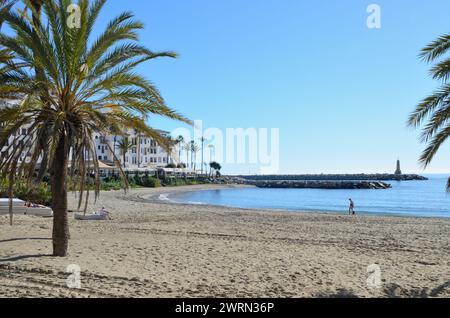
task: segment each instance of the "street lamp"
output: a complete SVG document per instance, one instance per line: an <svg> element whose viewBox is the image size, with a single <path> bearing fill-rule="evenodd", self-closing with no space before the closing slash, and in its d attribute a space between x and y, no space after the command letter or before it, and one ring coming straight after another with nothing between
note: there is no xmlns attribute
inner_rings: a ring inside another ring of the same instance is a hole
<svg viewBox="0 0 450 318"><path fill-rule="evenodd" d="M212 161L212 153L214 149L215 148L213 144L209 144L208 147L210 150L210 164ZM212 170L210 165L210 171L209 175L211 176Z"/></svg>

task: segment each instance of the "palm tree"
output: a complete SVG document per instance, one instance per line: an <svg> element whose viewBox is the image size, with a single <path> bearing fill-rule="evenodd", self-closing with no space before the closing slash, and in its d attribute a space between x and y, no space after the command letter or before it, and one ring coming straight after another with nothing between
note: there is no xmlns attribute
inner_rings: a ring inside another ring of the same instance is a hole
<svg viewBox="0 0 450 318"><path fill-rule="evenodd" d="M199 148L197 144L193 139L190 143L191 159L191 169L194 169L195 172L196 166L196 155L199 150Z"/></svg>
<svg viewBox="0 0 450 318"><path fill-rule="evenodd" d="M203 175L203 171L204 155L204 144L206 140L207 139L202 136L199 140L200 140L201 144L201 172Z"/></svg>
<svg viewBox="0 0 450 318"><path fill-rule="evenodd" d="M190 142L185 142L183 147L183 150L187 151L186 152L186 168L189 168L189 152L191 151L191 147Z"/></svg>
<svg viewBox="0 0 450 318"><path fill-rule="evenodd" d="M421 51L420 58L427 63L435 62L435 64L431 69L432 78L442 82L441 86L431 95L422 100L410 116L407 124L411 127L417 128L426 122L421 134L421 141L428 145L421 155L420 160L424 167L428 166L441 146L450 134L450 84L449 80L450 76L450 34L447 34L432 42ZM450 178L447 189L450 190Z"/></svg>
<svg viewBox="0 0 450 318"><path fill-rule="evenodd" d="M181 154L182 146L184 142L184 137L181 135L179 135L176 139L176 143L178 147L179 160L181 164Z"/></svg>
<svg viewBox="0 0 450 318"><path fill-rule="evenodd" d="M217 175L218 171L219 173L221 169L222 168L220 164L214 161L210 163L210 168L215 170Z"/></svg>
<svg viewBox="0 0 450 318"><path fill-rule="evenodd" d="M168 166L170 159L171 155L173 151L173 147L176 145L177 141L178 140L174 139L170 136L168 136L167 139L167 148L166 150L167 154L166 159L166 163Z"/></svg>
<svg viewBox="0 0 450 318"><path fill-rule="evenodd" d="M15 2L14 0L0 0L0 11L5 11L3 10L9 11L12 7ZM0 20L0 31L2 27L4 21L1 18Z"/></svg>
<svg viewBox="0 0 450 318"><path fill-rule="evenodd" d="M155 53L138 44L137 31L143 28L142 23L134 21L132 13L126 12L111 21L105 31L96 39L92 39L92 30L106 0L99 0L90 4L88 0L79 0L81 28L70 28L66 23L69 0L47 0L42 2L43 19L32 23L18 13L5 11L0 12L0 19L11 27L12 35L0 34L0 45L12 54L12 61L0 64L0 98L20 100L20 104L0 110L0 116L6 125L0 135L0 148L5 147L10 136L15 136L21 127L29 125L27 134L22 141L15 137L7 148L10 154L0 162L0 171L13 179L18 175L31 178L44 146L49 148L49 164L51 176L52 208L54 212L53 227L53 256L67 256L69 232L68 224L66 180L68 176L79 175L79 206L88 200L83 195L89 171L95 175L95 197L99 195L99 163L92 137L96 133L101 135L120 134L125 128L135 128L165 145L165 141L158 131L147 126L145 119L152 114L159 115L191 124L189 120L168 107L156 88L147 79L133 72L136 66L146 61L160 57L176 57L175 53L167 52ZM26 143L32 145L30 163L18 162ZM49 132L45 146L39 142L39 137ZM41 78L34 70L43 69ZM114 154L114 160L120 167L120 163ZM92 156L92 162L85 159ZM125 173L120 169L121 177Z"/></svg>
<svg viewBox="0 0 450 318"><path fill-rule="evenodd" d="M195 143L193 148L194 156L194 171L196 170L197 158L197 154L200 150L200 146L199 148L198 144Z"/></svg>
<svg viewBox="0 0 450 318"><path fill-rule="evenodd" d="M123 166L125 169L126 165L126 155L130 150L133 146L133 145L129 139L128 137L123 137L119 142L118 140L116 147L120 150L123 157Z"/></svg>
<svg viewBox="0 0 450 318"><path fill-rule="evenodd" d="M42 4L43 0L27 0L29 1L24 1L26 6L23 11L19 11L23 16L27 17L27 9L30 9L32 12L32 20L33 26L37 26L40 23L41 19ZM40 164L37 181L41 181L47 171L48 161L48 147L45 146L47 138L47 134L42 133L39 140L43 145L43 149L42 158ZM17 0L0 0L0 10L10 10ZM36 74L36 78L41 79L43 71L39 66L35 70ZM0 31L3 21L4 20L0 20Z"/></svg>

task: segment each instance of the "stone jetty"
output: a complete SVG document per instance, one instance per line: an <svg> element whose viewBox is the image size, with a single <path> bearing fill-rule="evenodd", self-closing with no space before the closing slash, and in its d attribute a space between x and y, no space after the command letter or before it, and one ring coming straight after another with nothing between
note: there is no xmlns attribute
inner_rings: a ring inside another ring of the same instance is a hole
<svg viewBox="0 0 450 318"><path fill-rule="evenodd" d="M233 176L227 178L233 183L251 185L262 188L293 188L304 189L308 188L313 189L387 189L392 188L391 184L384 181L400 181L427 180L427 178L413 174L344 174L340 175L336 174L321 174L319 175L263 175L241 176Z"/></svg>
<svg viewBox="0 0 450 318"><path fill-rule="evenodd" d="M391 185L383 182L377 181L305 181L287 180L283 181L269 180L259 180L235 179L234 182L241 184L252 185L261 188L286 188L309 189L388 189L392 187Z"/></svg>

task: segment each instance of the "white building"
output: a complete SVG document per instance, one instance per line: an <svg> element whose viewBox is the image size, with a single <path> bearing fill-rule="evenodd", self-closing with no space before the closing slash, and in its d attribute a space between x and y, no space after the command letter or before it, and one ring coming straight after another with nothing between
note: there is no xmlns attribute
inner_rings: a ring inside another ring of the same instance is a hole
<svg viewBox="0 0 450 318"><path fill-rule="evenodd" d="M18 132L13 135L9 138L7 143L0 151L0 160L8 156L8 148L13 141L16 140L18 141L17 144L18 147L22 147L25 141L27 143L25 146L23 151L19 159L20 162L22 162L30 159L31 153L31 145L30 141L26 141L28 133L29 126L31 125L27 125L20 128ZM0 108L13 105L11 101L0 101ZM4 127L4 123L0 121L0 132Z"/></svg>
<svg viewBox="0 0 450 318"><path fill-rule="evenodd" d="M129 129L123 132L132 144L131 149L124 155L117 145L124 136L115 136L111 135L105 136L98 134L94 134L93 138L95 143L97 159L108 165L114 166L114 153L116 157L120 162L122 166L129 170L146 169L152 169L166 166L170 163L178 164L179 160L177 151L173 150L170 155L151 138L138 133L133 129ZM9 143L12 143L17 136L20 144L23 143L25 138L28 134L28 127L22 127L18 135L10 136ZM19 160L22 162L30 159L32 145L30 144L25 147ZM7 149L8 145L0 149L0 161L8 156ZM0 102L0 108L9 105L6 101ZM164 136L169 136L169 132L159 131ZM0 130L3 128L4 124L0 122Z"/></svg>
<svg viewBox="0 0 450 318"><path fill-rule="evenodd" d="M106 136L98 134L94 135L97 159L107 164L113 165L114 161L114 154L120 162L122 166L129 170L151 168L164 167L171 163L178 164L179 160L177 152L174 150L169 154L151 138L143 135L132 129L128 129L125 133L127 137L110 135ZM132 146L130 150L124 154L118 146L123 138L128 138ZM169 136L169 133L164 131L158 131L164 136Z"/></svg>

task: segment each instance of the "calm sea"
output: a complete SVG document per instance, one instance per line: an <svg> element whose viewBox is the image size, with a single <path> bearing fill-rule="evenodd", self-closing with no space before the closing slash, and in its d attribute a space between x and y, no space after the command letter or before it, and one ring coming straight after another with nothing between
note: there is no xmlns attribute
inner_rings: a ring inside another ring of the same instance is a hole
<svg viewBox="0 0 450 318"><path fill-rule="evenodd" d="M413 216L436 217L450 217L450 196L445 189L448 175L426 175L429 179L428 181L390 182L394 188L386 190L333 190L311 189L270 189L248 188L199 191L183 193L169 196L170 200L181 203L210 204L246 208L272 209L294 211L322 211L347 213L348 207L348 199L352 198L356 204L356 213Z"/></svg>

